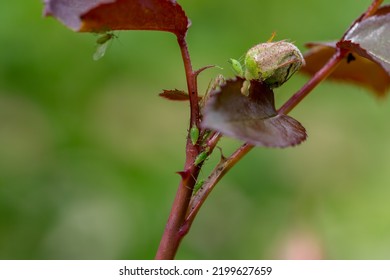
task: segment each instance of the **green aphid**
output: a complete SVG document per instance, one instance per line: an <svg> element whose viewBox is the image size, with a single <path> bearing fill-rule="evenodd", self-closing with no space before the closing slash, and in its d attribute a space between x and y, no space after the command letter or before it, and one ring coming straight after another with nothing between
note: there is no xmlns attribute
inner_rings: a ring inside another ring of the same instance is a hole
<svg viewBox="0 0 390 280"><path fill-rule="evenodd" d="M242 77L244 76L244 72L243 68L241 64L238 60L230 58L228 61L230 63L233 70L237 76Z"/></svg>
<svg viewBox="0 0 390 280"><path fill-rule="evenodd" d="M206 151L201 152L196 158L194 162L194 165L197 166L203 162L207 159L209 155L208 154L208 150L204 150Z"/></svg>
<svg viewBox="0 0 390 280"><path fill-rule="evenodd" d="M190 139L192 144L195 145L197 142L199 138L199 132L200 134L198 127L194 126L192 127L191 127L189 135L190 135Z"/></svg>
<svg viewBox="0 0 390 280"><path fill-rule="evenodd" d="M93 58L95 61L100 59L104 56L106 51L108 47L112 41L112 39L117 38L117 37L114 33L110 32L107 32L98 37L97 41L96 39L97 47L95 53L93 54Z"/></svg>
<svg viewBox="0 0 390 280"><path fill-rule="evenodd" d="M193 194L196 194L203 185L205 181L206 180L198 180L194 186L193 190Z"/></svg>

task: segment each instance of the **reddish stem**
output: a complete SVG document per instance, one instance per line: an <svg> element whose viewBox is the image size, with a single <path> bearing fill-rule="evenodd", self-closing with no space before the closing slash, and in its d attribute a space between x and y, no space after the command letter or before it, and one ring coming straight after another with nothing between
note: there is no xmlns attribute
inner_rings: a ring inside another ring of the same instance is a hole
<svg viewBox="0 0 390 280"><path fill-rule="evenodd" d="M342 60L348 53L348 51L338 49L331 59L307 82L304 86L287 101L283 105L278 111L278 114L287 114L307 96L318 84L329 76L337 67Z"/></svg>
<svg viewBox="0 0 390 280"><path fill-rule="evenodd" d="M383 0L374 0L365 12L358 18L354 21L354 22L347 30L344 34L341 40L344 40L349 31L357 25L355 24L357 24L371 16L374 15L380 6L382 4Z"/></svg>
<svg viewBox="0 0 390 280"><path fill-rule="evenodd" d="M363 15L361 19L359 20L361 21L375 14L378 9L383 2L383 0L374 0L372 3Z"/></svg>
<svg viewBox="0 0 390 280"><path fill-rule="evenodd" d="M210 151L212 152L212 151L215 147L221 138L223 136L218 132L216 132L212 134L209 138L207 142L207 145Z"/></svg>
<svg viewBox="0 0 390 280"><path fill-rule="evenodd" d="M186 160L183 172L179 172L182 178L177 191L168 220L156 254L155 259L173 259L176 253L182 239L187 231L183 231L182 227L191 197L193 189L200 171L201 165L194 166L195 159L199 153L200 148L197 144L193 145L188 134L187 138L186 151ZM194 126L199 128L200 118L196 77L197 74L193 72L190 57L185 39L184 37L178 36L178 43L180 47L186 75L187 86L190 99L190 128Z"/></svg>
<svg viewBox="0 0 390 280"><path fill-rule="evenodd" d="M349 50L337 49L335 55L313 76L311 80L307 83L282 106L278 111L279 114L288 114L294 107L300 103L302 99L306 97L318 84L329 76L337 67L344 57L348 54ZM368 8L351 26L344 35L341 40L343 40L346 35L350 29L358 23L367 18L373 15L377 10L383 1L384 0L374 0Z"/></svg>
<svg viewBox="0 0 390 280"><path fill-rule="evenodd" d="M225 159L223 158L220 163L216 166L206 181L201 188L193 197L190 204L189 211L187 218L183 227L188 231L192 224L198 212L208 196L213 189L223 176L241 159L255 146L245 143L230 156L229 158Z"/></svg>
<svg viewBox="0 0 390 280"><path fill-rule="evenodd" d="M180 184L173 203L172 207L158 250L156 254L155 259L159 260L163 260L174 259L175 256L180 243L186 232L186 230L183 234L182 226L185 220L185 216L191 197L194 185L196 181L195 179L199 172L199 168L194 166L190 169L180 173L182 177Z"/></svg>
<svg viewBox="0 0 390 280"><path fill-rule="evenodd" d="M194 126L200 128L200 120L199 107L198 98L197 85L196 78L198 74L197 72L193 72L191 61L185 37L178 36L178 44L179 44L185 69L186 77L188 92L190 99L190 128Z"/></svg>

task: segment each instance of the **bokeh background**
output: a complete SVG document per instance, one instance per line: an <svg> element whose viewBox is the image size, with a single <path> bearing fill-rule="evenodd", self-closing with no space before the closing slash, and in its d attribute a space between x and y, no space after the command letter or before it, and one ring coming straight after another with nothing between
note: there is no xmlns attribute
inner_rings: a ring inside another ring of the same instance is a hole
<svg viewBox="0 0 390 280"><path fill-rule="evenodd" d="M96 62L92 60L97 36L72 32L52 18L43 18L41 1L0 1L0 259L153 259L180 179L175 173L183 167L185 137L188 124L188 104L165 101L157 95L164 89L186 89L183 67L175 37L168 33L132 31L119 33L119 39L114 41L104 58ZM256 148L226 175L204 205L177 255L177 259L276 259L299 258L348 259L390 259L390 99L379 100L366 90L355 86L324 82L290 114L306 127L310 138L301 146L284 150ZM232 77L227 59L240 57L250 47L269 38L273 31L277 31L277 39L290 39L302 49L305 42L333 40L340 37L348 26L370 4L369 0L341 0L318 1L296 0L263 1L181 0L181 4L192 21L188 41L194 68L215 63L224 69L209 69L200 75L200 91L204 91L209 81L219 73ZM275 93L279 105L307 81L307 77L297 75ZM240 145L238 141L226 139L220 145L226 155ZM211 158L201 176L205 176L217 159Z"/></svg>

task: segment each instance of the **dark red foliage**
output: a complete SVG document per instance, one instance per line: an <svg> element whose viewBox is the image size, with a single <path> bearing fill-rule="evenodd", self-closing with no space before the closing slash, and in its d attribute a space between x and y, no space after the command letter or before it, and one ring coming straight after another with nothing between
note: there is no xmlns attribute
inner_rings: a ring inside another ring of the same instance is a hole
<svg viewBox="0 0 390 280"><path fill-rule="evenodd" d="M165 90L161 93L158 95L166 99L174 101L188 101L189 99L189 95L185 92L180 90L174 89L176 90Z"/></svg>
<svg viewBox="0 0 390 280"><path fill-rule="evenodd" d="M308 44L310 51L305 55L306 65L302 68L302 72L313 75L330 59L337 49L349 51L348 56L332 74L330 78L337 80L345 81L355 83L370 89L378 96L384 96L390 86L390 50L388 38L390 38L390 6L382 6L373 16L361 21L356 21L352 27L347 31L339 42L335 43L314 43Z"/></svg>
<svg viewBox="0 0 390 280"><path fill-rule="evenodd" d="M45 14L54 16L70 28L76 31L83 32L103 32L113 30L154 30L171 32L180 37L184 37L187 31L190 22L180 5L173 0L85 0L81 1L75 0L48 0L45 4Z"/></svg>
<svg viewBox="0 0 390 280"><path fill-rule="evenodd" d="M304 128L297 120L285 115L279 115L276 111L274 101L274 92L266 85L256 81L251 81L249 96L244 96L241 92L244 80L239 77L234 80L228 80L219 90L212 92L204 109L204 119L202 123L203 127L221 132L222 134L236 138L257 146L278 147L284 147L293 146L298 144L305 140L307 136Z"/></svg>
<svg viewBox="0 0 390 280"><path fill-rule="evenodd" d="M387 72L379 65L375 62L364 57L355 52L351 51L349 55L342 61L329 78L334 80L348 82L362 86L371 90L378 96L381 97L385 95L390 85L390 78ZM302 67L301 72L312 75L316 73L332 56L336 51L336 43L311 43L306 46L311 49L305 54L306 65Z"/></svg>

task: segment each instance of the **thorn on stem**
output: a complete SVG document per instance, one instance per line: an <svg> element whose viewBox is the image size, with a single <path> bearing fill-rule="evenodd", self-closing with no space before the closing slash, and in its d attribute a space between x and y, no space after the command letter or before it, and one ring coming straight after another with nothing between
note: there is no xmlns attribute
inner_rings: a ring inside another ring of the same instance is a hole
<svg viewBox="0 0 390 280"><path fill-rule="evenodd" d="M215 65L208 65L206 66L205 66L199 69L194 72L195 77L196 77L202 72L207 69L215 67L219 67Z"/></svg>
<svg viewBox="0 0 390 280"><path fill-rule="evenodd" d="M220 162L222 162L226 161L227 158L224 156L223 152L221 147L217 146L218 150L219 148L220 154Z"/></svg>
<svg viewBox="0 0 390 280"><path fill-rule="evenodd" d="M182 180L187 180L191 175L189 170L187 169L188 170L180 171L176 172L177 174L181 176Z"/></svg>

